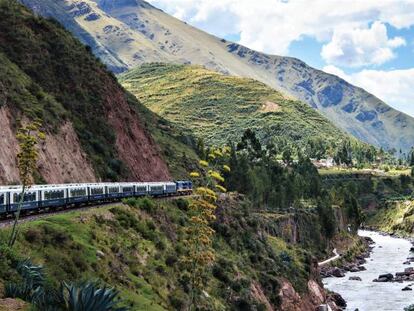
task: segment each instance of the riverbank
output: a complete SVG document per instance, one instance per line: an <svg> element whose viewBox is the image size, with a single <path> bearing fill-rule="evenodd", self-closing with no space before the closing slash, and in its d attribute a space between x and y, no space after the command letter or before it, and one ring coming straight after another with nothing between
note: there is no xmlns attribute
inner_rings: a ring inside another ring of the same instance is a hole
<svg viewBox="0 0 414 311"><path fill-rule="evenodd" d="M413 201L407 200L403 201L393 201L385 202L382 207L367 213L367 218L364 229L377 231L399 237L408 238L414 242L414 205Z"/></svg>
<svg viewBox="0 0 414 311"><path fill-rule="evenodd" d="M373 240L368 237L359 237L348 239L338 237L333 242L337 247L335 249L339 256L337 256L336 260L322 262L320 265L320 274L322 278L331 277L343 277L347 271L354 272L362 271L365 269L363 266L369 256L374 244Z"/></svg>
<svg viewBox="0 0 414 311"><path fill-rule="evenodd" d="M402 310L407 306L414 303L414 298L411 292L401 290L408 285L408 283L384 282L373 282L373 280L384 274L394 274L408 267L404 263L410 255L411 242L406 239L399 238L381 234L377 232L361 230L358 234L363 237L370 237L375 243L369 256L363 266L364 270L352 272L347 270L342 277L332 277L324 278L323 281L325 288L340 294L348 304L345 310L353 310L357 309L367 311L395 311Z"/></svg>

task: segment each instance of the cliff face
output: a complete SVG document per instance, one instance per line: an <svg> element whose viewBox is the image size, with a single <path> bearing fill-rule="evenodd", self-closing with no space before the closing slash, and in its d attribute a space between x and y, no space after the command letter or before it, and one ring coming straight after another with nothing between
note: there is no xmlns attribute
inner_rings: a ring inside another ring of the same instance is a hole
<svg viewBox="0 0 414 311"><path fill-rule="evenodd" d="M0 135L3 145L0 152L0 183L18 183L18 176L16 156L18 149L15 133L21 121L40 120L47 137L41 146L38 165L39 181L52 183L69 182L90 182L100 180L125 180L146 181L167 180L172 179L159 147L149 132L147 121L139 112L141 103L127 95L110 72L87 49L56 23L35 16L27 9L13 1L0 0L0 64L2 69L0 73Z"/></svg>

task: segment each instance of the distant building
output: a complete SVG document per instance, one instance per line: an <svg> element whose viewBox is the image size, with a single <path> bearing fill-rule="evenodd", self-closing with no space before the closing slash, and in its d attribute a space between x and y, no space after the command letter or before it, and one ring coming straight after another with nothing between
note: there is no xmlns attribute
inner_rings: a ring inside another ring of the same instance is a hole
<svg viewBox="0 0 414 311"><path fill-rule="evenodd" d="M317 160L315 159L311 159L312 163L318 168L330 168L334 166L335 165L334 161L332 157L329 157L329 158Z"/></svg>

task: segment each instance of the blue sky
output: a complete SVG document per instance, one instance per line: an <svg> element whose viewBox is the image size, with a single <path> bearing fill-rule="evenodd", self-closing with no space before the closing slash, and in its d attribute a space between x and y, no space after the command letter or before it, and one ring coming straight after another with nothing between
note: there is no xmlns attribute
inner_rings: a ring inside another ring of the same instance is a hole
<svg viewBox="0 0 414 311"><path fill-rule="evenodd" d="M266 53L296 57L317 68L339 76L356 85L364 88L397 109L414 116L414 0L255 0L150 0L151 3L174 16L208 32Z"/></svg>

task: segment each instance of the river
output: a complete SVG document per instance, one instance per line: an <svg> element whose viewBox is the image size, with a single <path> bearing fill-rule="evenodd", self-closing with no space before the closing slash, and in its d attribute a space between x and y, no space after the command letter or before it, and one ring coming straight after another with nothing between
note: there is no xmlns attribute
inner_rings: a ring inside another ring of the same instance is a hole
<svg viewBox="0 0 414 311"><path fill-rule="evenodd" d="M361 311L402 311L407 306L414 303L414 291L401 291L402 288L413 282L395 283L385 282L387 283L371 282L381 274L390 273L394 274L401 271L405 268L414 265L404 265L403 263L407 257L414 256L410 251L411 244L408 240L389 236L382 235L376 232L360 230L358 235L371 237L375 243L373 251L365 264L366 271L352 273L348 272L345 277L341 278L332 277L323 279L325 287L340 294L347 302L347 310L353 311L358 308ZM359 276L363 281L357 281L349 280L349 276Z"/></svg>

